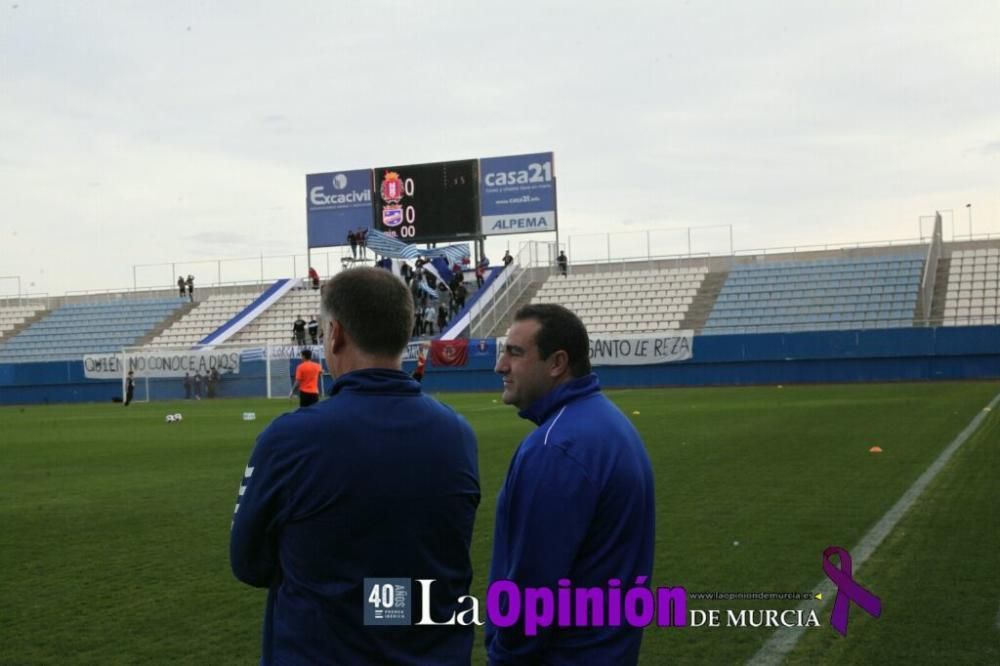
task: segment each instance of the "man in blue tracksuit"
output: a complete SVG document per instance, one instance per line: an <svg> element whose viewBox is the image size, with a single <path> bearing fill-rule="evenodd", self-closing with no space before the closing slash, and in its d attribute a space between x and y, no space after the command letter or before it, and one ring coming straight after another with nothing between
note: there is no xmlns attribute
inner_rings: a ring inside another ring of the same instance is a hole
<svg viewBox="0 0 1000 666"><path fill-rule="evenodd" d="M587 331L577 316L559 305L529 305L517 311L495 369L503 378L503 402L519 407L519 415L539 426L517 448L498 498L490 581L511 580L523 591L525 587L545 587L557 592L560 579L568 579L573 588L608 588L611 580L620 581L622 595L642 577L641 584L649 587L653 564L655 517L654 482L650 463L641 438L626 416L601 393L597 376L591 373ZM551 627L527 636L523 620L510 627L486 626L486 643L490 664L624 665L637 663L642 631L622 621L623 626Z"/></svg>
<svg viewBox="0 0 1000 666"><path fill-rule="evenodd" d="M470 664L473 626L414 626L422 616L422 590L416 579L434 579L429 606L432 621L442 623L467 608L457 600L468 592L472 576L469 547L480 494L475 434L463 418L421 392L420 384L401 371L401 360L413 319L413 301L403 283L387 271L360 267L341 272L322 288L326 364L335 379L330 399L279 417L260 435L243 476L231 531L230 560L235 577L250 585L268 588L261 664ZM364 589L364 578L414 578L410 599L410 626L368 626L363 620L370 590Z"/></svg>

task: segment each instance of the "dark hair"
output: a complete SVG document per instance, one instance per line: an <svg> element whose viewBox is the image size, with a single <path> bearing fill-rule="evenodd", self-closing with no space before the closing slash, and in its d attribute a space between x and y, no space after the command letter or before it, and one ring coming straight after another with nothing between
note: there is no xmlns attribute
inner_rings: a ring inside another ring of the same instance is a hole
<svg viewBox="0 0 1000 666"><path fill-rule="evenodd" d="M586 327L576 314L562 306L554 304L538 304L524 306L515 313L514 321L521 321L531 319L537 320L540 325L535 341L542 359L547 359L554 352L562 350L567 353L571 373L573 377L583 377L591 372L589 341Z"/></svg>
<svg viewBox="0 0 1000 666"><path fill-rule="evenodd" d="M409 341L414 319L413 299L402 280L387 271L370 267L359 267L343 271L324 283L321 293L322 311L327 317L338 320L361 350L370 354L392 356L401 354Z"/></svg>
<svg viewBox="0 0 1000 666"><path fill-rule="evenodd" d="M312 356L312 351L309 349L304 349L300 352L302 357L306 360L311 360Z"/></svg>

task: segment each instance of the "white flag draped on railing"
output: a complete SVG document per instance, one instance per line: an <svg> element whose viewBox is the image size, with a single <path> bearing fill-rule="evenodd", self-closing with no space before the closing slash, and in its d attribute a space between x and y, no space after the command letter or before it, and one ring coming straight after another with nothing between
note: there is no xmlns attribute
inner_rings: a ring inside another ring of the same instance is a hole
<svg viewBox="0 0 1000 666"><path fill-rule="evenodd" d="M420 248L402 241L377 230L370 229L366 237L366 247L385 257L414 260L420 256L431 258L444 257L451 263L461 263L463 259L468 259L471 255L468 244L458 244L435 248Z"/></svg>

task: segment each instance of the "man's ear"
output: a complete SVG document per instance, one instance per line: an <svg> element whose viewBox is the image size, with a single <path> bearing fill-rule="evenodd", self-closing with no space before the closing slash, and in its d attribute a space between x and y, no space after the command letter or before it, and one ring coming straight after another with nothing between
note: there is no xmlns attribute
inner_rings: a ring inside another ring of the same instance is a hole
<svg viewBox="0 0 1000 666"><path fill-rule="evenodd" d="M551 354L547 361L550 365L550 377L557 378L569 373L569 364L568 353L564 350L557 350Z"/></svg>
<svg viewBox="0 0 1000 666"><path fill-rule="evenodd" d="M332 320L330 327L331 350L334 354L341 352L345 348L347 334L345 329L339 320Z"/></svg>

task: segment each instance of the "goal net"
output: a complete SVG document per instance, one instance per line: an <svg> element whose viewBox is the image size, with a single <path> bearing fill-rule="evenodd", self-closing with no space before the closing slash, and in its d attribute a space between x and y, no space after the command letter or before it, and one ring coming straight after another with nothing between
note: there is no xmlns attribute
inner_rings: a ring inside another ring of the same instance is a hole
<svg viewBox="0 0 1000 666"><path fill-rule="evenodd" d="M287 398L294 382L294 372L299 362L301 349L312 349L314 360L322 362L322 347L303 347L288 345L245 345L221 344L204 347L165 347L161 346L129 347L122 350L121 379L124 392L128 372L132 370L135 383L134 401L201 400L246 397ZM329 380L324 372L325 385L329 385Z"/></svg>

